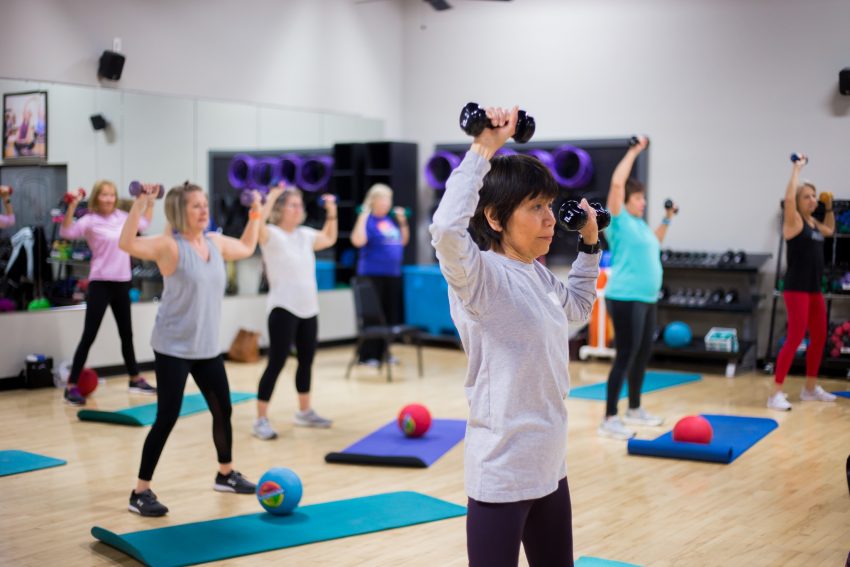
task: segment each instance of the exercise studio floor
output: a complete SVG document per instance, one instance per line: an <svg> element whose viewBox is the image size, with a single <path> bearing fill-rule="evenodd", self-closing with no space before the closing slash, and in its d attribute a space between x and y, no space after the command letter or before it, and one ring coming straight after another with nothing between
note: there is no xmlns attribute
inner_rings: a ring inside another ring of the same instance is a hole
<svg viewBox="0 0 850 567"><path fill-rule="evenodd" d="M770 378L754 373L730 379L704 373L702 381L644 395L644 408L668 418L664 428L639 428L639 438L653 438L669 430L679 417L700 412L776 418L780 426L730 465L626 455L626 443L597 437L596 428L604 410L603 402L569 399L568 475L573 502L575 556L587 555L649 566L842 566L850 548L850 503L844 468L850 447L850 400L841 398L835 403L798 402L801 379L790 379L786 390L795 409L787 414L765 409ZM171 511L165 518L142 518L127 511L127 497L135 482L142 444L149 428L79 422L74 408L62 403L60 390L0 392L0 449L23 450L68 460L68 465L0 478L0 565L138 565L135 561L90 537L94 524L121 533L262 511L255 497L224 494L212 491L216 466L208 412L179 419L154 476L153 489ZM281 436L275 441L259 441L250 434L256 407L252 401L234 405L234 464L253 482L273 466L291 467L305 484L302 505L398 490L414 490L464 505L462 445L457 446L427 470L325 464L324 454L342 449L392 419L405 402L422 402L439 418L466 418L463 385L466 358L460 350L429 348L425 354L425 378L417 379L414 351L402 346L394 350L402 360L391 385L375 369L358 367L348 382L343 377L352 347L320 348L314 367L314 408L336 421L330 430L296 428L290 423L295 409L294 358L286 365L272 401L272 419ZM454 519L230 559L216 565L276 565L465 566L465 518ZM154 398L127 394L125 377L112 377L98 387L87 408L114 409L151 402ZM232 390L254 392L265 360L255 364L227 364ZM601 363L572 364L573 387L605 380L609 365ZM850 381L823 381L826 390L850 390Z"/></svg>

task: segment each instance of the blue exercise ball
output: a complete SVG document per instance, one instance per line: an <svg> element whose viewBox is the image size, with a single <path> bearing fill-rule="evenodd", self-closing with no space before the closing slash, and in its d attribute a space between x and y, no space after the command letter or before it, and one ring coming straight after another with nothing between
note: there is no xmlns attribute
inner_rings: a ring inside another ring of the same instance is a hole
<svg viewBox="0 0 850 567"><path fill-rule="evenodd" d="M686 323L679 321L675 321L668 324L664 329L663 338L665 344L672 348L681 348L690 344L692 339L692 333L690 328Z"/></svg>
<svg viewBox="0 0 850 567"><path fill-rule="evenodd" d="M277 467L269 470L262 476L257 484L256 494L260 503L266 511L276 515L283 515L291 513L298 505L302 496L303 489L301 480L295 472L290 469L282 467Z"/></svg>

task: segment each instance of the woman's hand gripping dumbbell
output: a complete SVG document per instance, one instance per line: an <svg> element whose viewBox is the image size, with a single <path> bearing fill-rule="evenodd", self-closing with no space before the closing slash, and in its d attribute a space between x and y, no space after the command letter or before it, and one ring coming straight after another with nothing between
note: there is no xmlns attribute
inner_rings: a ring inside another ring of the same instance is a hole
<svg viewBox="0 0 850 567"><path fill-rule="evenodd" d="M464 106L460 113L459 122L461 129L469 135L476 137L486 128L495 128L486 114L486 110L473 101ZM515 131L512 137L517 143L526 143L531 139L535 131L536 126L534 118L526 113L524 110L519 110Z"/></svg>

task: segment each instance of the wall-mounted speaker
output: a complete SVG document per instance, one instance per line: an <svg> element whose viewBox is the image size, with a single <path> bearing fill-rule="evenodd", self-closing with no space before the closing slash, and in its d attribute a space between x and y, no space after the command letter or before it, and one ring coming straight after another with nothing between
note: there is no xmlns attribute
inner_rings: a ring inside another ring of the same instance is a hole
<svg viewBox="0 0 850 567"><path fill-rule="evenodd" d="M839 73L839 92L843 95L850 95L850 67L842 69Z"/></svg>
<svg viewBox="0 0 850 567"><path fill-rule="evenodd" d="M108 125L107 120L101 114L91 115L90 118L93 129L97 131L105 129Z"/></svg>
<svg viewBox="0 0 850 567"><path fill-rule="evenodd" d="M113 51L105 50L101 56L99 61L98 76L105 79L116 81L120 79L125 61L125 56L119 53Z"/></svg>

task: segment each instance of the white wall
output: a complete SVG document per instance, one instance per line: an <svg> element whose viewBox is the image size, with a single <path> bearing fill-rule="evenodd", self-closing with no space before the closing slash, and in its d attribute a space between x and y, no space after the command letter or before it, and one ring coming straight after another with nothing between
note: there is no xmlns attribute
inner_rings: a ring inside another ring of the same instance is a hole
<svg viewBox="0 0 850 567"><path fill-rule="evenodd" d="M4 23L0 41L0 77L7 77L97 86L96 70L101 51L113 48L113 38L120 37L126 62L120 83L104 83L105 88L246 102L363 116L386 121L388 137L399 136L402 105L402 5L392 1L362 3L346 0L182 0L178 2L130 0L3 0L0 4L0 20Z"/></svg>
<svg viewBox="0 0 850 567"><path fill-rule="evenodd" d="M467 141L456 122L461 106L470 100L504 106L519 104L537 118L536 139L615 137L644 132L650 136L649 221L660 222L663 200L670 195L680 202L682 213L672 225L665 247L717 250L736 248L775 253L777 242L775 217L790 171L789 154L796 149L814 156L804 175L823 188L850 199L850 97L837 95L838 70L850 65L850 3L845 0L690 0L517 0L510 3L455 0L451 11L435 12L422 2L405 5L404 133L418 140L423 163L435 144Z"/></svg>

